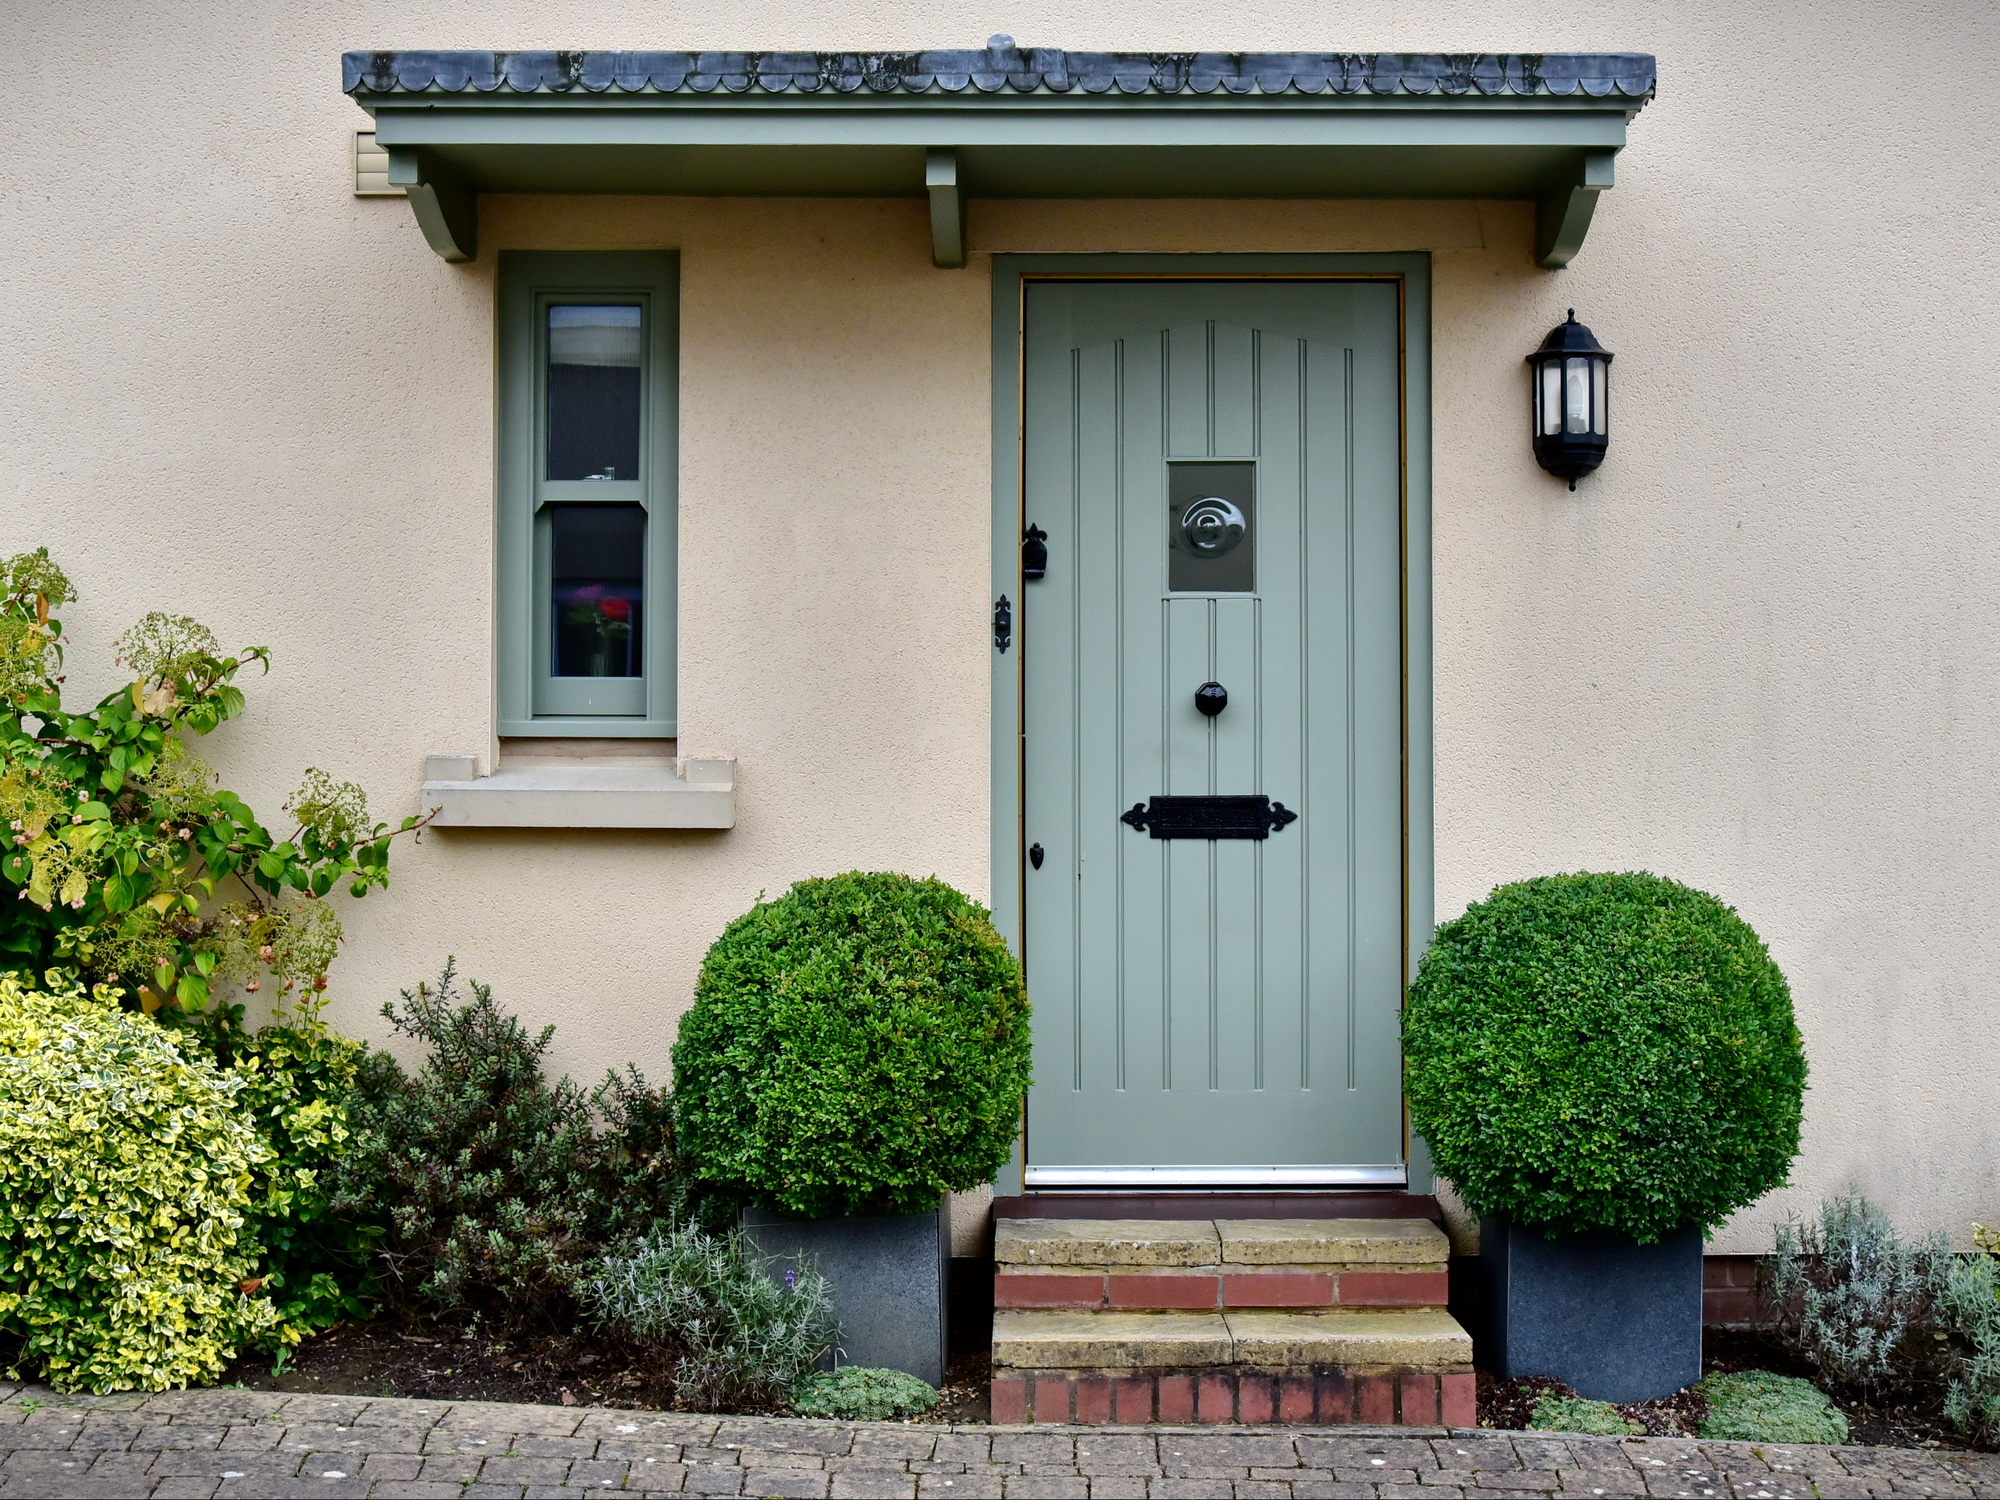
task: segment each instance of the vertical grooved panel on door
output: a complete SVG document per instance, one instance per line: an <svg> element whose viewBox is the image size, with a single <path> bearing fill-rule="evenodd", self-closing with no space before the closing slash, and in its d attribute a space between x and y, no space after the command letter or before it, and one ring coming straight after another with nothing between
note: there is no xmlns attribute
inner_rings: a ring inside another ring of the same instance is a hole
<svg viewBox="0 0 2000 1500"><path fill-rule="evenodd" d="M1021 600L1025 835L1048 855L1026 878L1025 940L1037 1051L1028 1130L1028 1171L1174 1167L1224 1183L1233 1167L1380 1168L1400 1161L1401 805L1400 377L1397 290L1393 280L1153 281L1029 281L1023 371L1025 519L1050 531L1050 569ZM1120 819L1155 796L1264 796L1298 815L1263 838L1156 838ZM1195 691L1210 681L1227 690L1226 707L1204 715Z"/></svg>

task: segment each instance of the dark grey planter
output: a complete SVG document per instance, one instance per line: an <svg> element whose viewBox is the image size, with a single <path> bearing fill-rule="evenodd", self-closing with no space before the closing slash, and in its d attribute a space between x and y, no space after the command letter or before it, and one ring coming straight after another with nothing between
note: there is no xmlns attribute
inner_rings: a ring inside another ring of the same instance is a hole
<svg viewBox="0 0 2000 1500"><path fill-rule="evenodd" d="M1701 1377L1703 1236L1697 1227L1681 1229L1648 1246L1609 1232L1568 1234L1552 1239L1498 1217L1483 1219L1480 1261L1488 1336L1485 1360L1500 1377L1549 1376L1566 1382L1586 1398L1619 1403L1664 1398Z"/></svg>
<svg viewBox="0 0 2000 1500"><path fill-rule="evenodd" d="M944 1206L926 1214L819 1219L802 1219L763 1209L744 1209L740 1220L746 1237L779 1269L806 1256L815 1258L830 1287L831 1299L841 1324L841 1362L846 1365L899 1369L936 1386L942 1382L946 1344L946 1276L950 1251L948 1223Z"/></svg>

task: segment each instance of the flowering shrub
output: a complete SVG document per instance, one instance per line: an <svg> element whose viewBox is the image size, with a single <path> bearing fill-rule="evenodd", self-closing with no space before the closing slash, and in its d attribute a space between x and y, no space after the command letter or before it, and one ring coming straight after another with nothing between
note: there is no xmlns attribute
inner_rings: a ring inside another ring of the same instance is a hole
<svg viewBox="0 0 2000 1500"><path fill-rule="evenodd" d="M245 1295L254 1271L243 1233L250 1181L269 1153L239 1110L240 1080L217 1069L192 1042L121 1010L105 991L94 997L73 986L37 992L0 973L0 1280L0 1328L22 1340L19 1361L60 1389L155 1390L217 1376L241 1343L273 1334L279 1316L267 1298Z"/></svg>
<svg viewBox="0 0 2000 1500"><path fill-rule="evenodd" d="M134 679L86 712L72 713L62 704L62 624L54 613L77 596L68 578L43 550L0 560L0 965L32 976L58 964L152 1013L166 1007L183 1017L204 1011L219 986L233 982L254 993L269 976L282 993L322 988L340 936L340 923L322 899L341 884L356 898L387 882L390 839L424 821L407 817L396 830L371 822L362 789L311 768L286 806L297 825L290 837L278 838L185 747L184 735L205 735L244 709L234 677L252 661L268 669L268 652L260 647L225 657L210 631L188 617L150 613L120 639L118 659Z"/></svg>

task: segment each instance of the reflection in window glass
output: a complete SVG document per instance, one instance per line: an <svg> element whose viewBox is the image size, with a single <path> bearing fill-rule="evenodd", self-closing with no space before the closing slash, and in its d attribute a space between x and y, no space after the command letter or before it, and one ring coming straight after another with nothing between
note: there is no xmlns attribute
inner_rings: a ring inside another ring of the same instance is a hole
<svg viewBox="0 0 2000 1500"><path fill-rule="evenodd" d="M552 675L559 677L635 677L642 674L643 565L646 513L641 505L558 504L549 508L552 534Z"/></svg>
<svg viewBox="0 0 2000 1500"><path fill-rule="evenodd" d="M548 308L547 347L547 479L553 481L592 480L635 480L639 479L641 406L642 308L637 305L555 305Z"/></svg>

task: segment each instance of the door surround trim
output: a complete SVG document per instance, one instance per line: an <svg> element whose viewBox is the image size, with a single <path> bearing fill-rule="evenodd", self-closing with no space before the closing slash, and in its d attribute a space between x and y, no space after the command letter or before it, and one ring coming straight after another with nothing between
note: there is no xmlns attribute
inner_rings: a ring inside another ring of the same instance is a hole
<svg viewBox="0 0 2000 1500"><path fill-rule="evenodd" d="M1022 468L1025 284L1037 280L1351 280L1393 280L1399 284L1402 313L1402 504L1404 863L1404 981L1406 985L1433 932L1435 922L1432 697L1432 565L1431 256L1426 252L1338 254L1133 254L997 255L993 257L992 601L1007 597L1020 609L1024 596L1020 545L1025 524ZM1024 955L1023 696L1021 634L1008 651L989 644L991 676L990 820L990 901L995 925L1018 956ZM1433 1191L1427 1150L1409 1131L1405 1111L1408 1192ZM1023 1139L1017 1136L1013 1157L994 1184L998 1195L1024 1191Z"/></svg>

